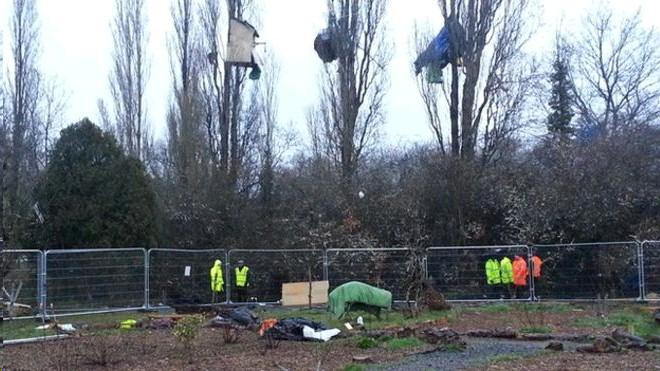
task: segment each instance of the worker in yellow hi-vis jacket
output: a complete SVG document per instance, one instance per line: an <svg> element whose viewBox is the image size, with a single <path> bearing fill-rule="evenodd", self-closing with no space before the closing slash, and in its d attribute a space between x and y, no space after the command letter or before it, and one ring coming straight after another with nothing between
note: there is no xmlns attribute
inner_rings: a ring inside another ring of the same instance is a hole
<svg viewBox="0 0 660 371"><path fill-rule="evenodd" d="M210 277L212 296L212 303L216 303L217 300L224 289L224 280L221 260L215 260L213 267L210 270Z"/></svg>
<svg viewBox="0 0 660 371"><path fill-rule="evenodd" d="M249 277L249 268L245 264L244 260L239 260L238 265L235 269L234 284L238 302L247 302L248 297L247 292L249 285L250 287Z"/></svg>

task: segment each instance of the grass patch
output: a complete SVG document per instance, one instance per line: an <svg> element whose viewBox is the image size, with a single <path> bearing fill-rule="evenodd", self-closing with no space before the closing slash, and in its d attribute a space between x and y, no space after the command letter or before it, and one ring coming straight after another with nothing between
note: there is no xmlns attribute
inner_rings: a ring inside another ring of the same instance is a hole
<svg viewBox="0 0 660 371"><path fill-rule="evenodd" d="M384 343L385 347L390 350L396 351L397 350L415 348L423 346L426 344L421 340L415 337L409 337L407 338L400 338L392 339Z"/></svg>
<svg viewBox="0 0 660 371"><path fill-rule="evenodd" d="M552 331L549 327L545 326L531 326L527 327L524 327L520 329L521 334L522 333L533 334L548 334L552 332Z"/></svg>
<svg viewBox="0 0 660 371"><path fill-rule="evenodd" d="M380 320L374 316L363 312L351 312L351 318L336 319L334 315L322 309L299 309L295 310L282 308L269 308L258 313L261 318L278 318L303 317L313 321L321 322L331 328L337 328L344 330L344 323L349 321L353 323L358 316L364 317L365 327L369 329L377 329L389 327L406 326L427 321L439 320L443 318L450 322L459 317L459 310L436 311L425 311L416 317L408 317L402 312L394 310L390 311L383 311Z"/></svg>
<svg viewBox="0 0 660 371"><path fill-rule="evenodd" d="M477 306L473 306L463 307L463 311L467 312L494 313L506 313L510 312L512 308L510 304L500 303L495 304L486 304Z"/></svg>
<svg viewBox="0 0 660 371"><path fill-rule="evenodd" d="M0 328L0 333L5 340L12 340L21 339L51 335L55 335L55 331L51 329L47 330L36 330L42 323L40 319L32 319L10 320L5 319ZM58 322L62 324L72 323L79 330L82 324L86 324L92 328L99 325L118 325L121 320L132 319L138 320L146 317L146 313L126 312L117 313L95 314L81 316L74 316L56 317ZM102 333L109 330L105 330L103 331L94 331Z"/></svg>
<svg viewBox="0 0 660 371"><path fill-rule="evenodd" d="M507 313L515 311L540 312L557 313L564 313L571 312L573 309L570 304L560 303L528 303L504 303L486 304L474 306L466 306L461 309L464 311L473 313L477 312L482 313Z"/></svg>
<svg viewBox="0 0 660 371"><path fill-rule="evenodd" d="M452 343L450 343L441 347L441 350L447 352L462 352L466 349L460 345Z"/></svg>
<svg viewBox="0 0 660 371"><path fill-rule="evenodd" d="M378 342L372 338L364 337L357 339L357 341L356 346L361 349L369 349L374 348L378 346Z"/></svg>
<svg viewBox="0 0 660 371"><path fill-rule="evenodd" d="M660 336L660 326L655 323L651 315L646 313L627 310L613 313L606 317L587 317L575 319L571 324L581 327L599 328L612 327L623 327L632 334L643 337L654 336Z"/></svg>
<svg viewBox="0 0 660 371"><path fill-rule="evenodd" d="M56 331L50 330L36 330L36 327L42 324L35 319L5 320L0 328L0 333L4 340L13 340L36 337L47 335L54 335Z"/></svg>
<svg viewBox="0 0 660 371"><path fill-rule="evenodd" d="M346 365L342 370L343 371L365 371L365 369L363 366L356 364L348 364L350 365Z"/></svg>

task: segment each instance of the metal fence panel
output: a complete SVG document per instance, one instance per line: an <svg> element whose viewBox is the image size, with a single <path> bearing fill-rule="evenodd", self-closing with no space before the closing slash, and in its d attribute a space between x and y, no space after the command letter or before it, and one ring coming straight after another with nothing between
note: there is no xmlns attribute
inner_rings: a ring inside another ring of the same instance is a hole
<svg viewBox="0 0 660 371"><path fill-rule="evenodd" d="M660 241L644 241L642 245L643 268L642 273L642 278L644 293L644 299L655 301L660 300Z"/></svg>
<svg viewBox="0 0 660 371"><path fill-rule="evenodd" d="M15 303L27 305L30 309L17 307L13 307L4 315L8 317L26 317L38 315L40 304L40 280L41 266L43 258L43 253L38 250L1 250L0 255L0 302L9 301L13 298Z"/></svg>
<svg viewBox="0 0 660 371"><path fill-rule="evenodd" d="M495 259L499 262L506 256L513 262L515 256L520 256L527 260L528 254L528 247L524 245L509 245L507 246L473 246L451 247L432 247L427 249L427 265L428 275L438 289L448 300L461 301L476 300L480 301L497 300L531 300L530 282L523 286L497 284L489 285L486 278L485 264L490 258Z"/></svg>
<svg viewBox="0 0 660 371"><path fill-rule="evenodd" d="M327 249L328 269L328 278L331 290L342 284L351 281L360 281L392 292L393 300L405 300L406 296L405 280L407 275L406 268L406 263L408 259L409 250L405 248L354 249Z"/></svg>
<svg viewBox="0 0 660 371"><path fill-rule="evenodd" d="M611 242L609 243L559 244L551 245L534 245L532 251L543 260L541 279L534 279L535 297L542 299L566 300L575 299L607 299L616 300L625 299L640 299L640 281L638 251L638 245L634 242Z"/></svg>
<svg viewBox="0 0 660 371"><path fill-rule="evenodd" d="M148 254L149 275L148 300L150 306L198 304L211 304L215 302L226 302L226 289L214 298L210 284L210 270L216 259L221 260L224 270L227 259L225 249L206 249L202 250L182 249L151 249Z"/></svg>
<svg viewBox="0 0 660 371"><path fill-rule="evenodd" d="M144 306L144 300L146 288L145 270L146 250L137 248L129 249L90 249L68 250L48 250L45 255L45 270L46 277L45 281L46 297L48 309L58 312L77 312L140 308Z"/></svg>
<svg viewBox="0 0 660 371"><path fill-rule="evenodd" d="M324 254L323 250L303 249L264 249L260 250L244 249L229 250L229 264L227 274L231 285L229 290L231 302L236 302L240 301L234 285L234 269L238 264L238 260L244 260L245 265L249 267L249 287L246 293L247 300L262 302L276 302L280 300L282 295L281 289L283 283L296 282L307 282L311 273L311 280L318 281L324 279Z"/></svg>

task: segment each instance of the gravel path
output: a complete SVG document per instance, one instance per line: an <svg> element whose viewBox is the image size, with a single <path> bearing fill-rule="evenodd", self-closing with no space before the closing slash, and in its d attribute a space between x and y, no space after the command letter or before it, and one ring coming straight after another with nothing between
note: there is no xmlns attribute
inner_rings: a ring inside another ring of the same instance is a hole
<svg viewBox="0 0 660 371"><path fill-rule="evenodd" d="M490 358L501 355L531 355L543 349L547 344L547 342L532 342L503 340L466 338L467 348L464 352L437 352L412 356L394 364L380 365L375 369L380 370L403 371L454 370L470 367L473 367L485 362Z"/></svg>

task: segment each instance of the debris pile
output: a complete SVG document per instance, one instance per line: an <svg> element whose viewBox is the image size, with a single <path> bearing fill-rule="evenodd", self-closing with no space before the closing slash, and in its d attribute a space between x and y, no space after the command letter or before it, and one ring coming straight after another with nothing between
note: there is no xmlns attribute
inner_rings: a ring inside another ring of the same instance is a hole
<svg viewBox="0 0 660 371"><path fill-rule="evenodd" d="M302 341L311 340L317 340L326 341L340 333L340 330L336 329L328 329L324 324L312 321L304 318L297 317L295 318L287 318L279 320L275 323L269 323L269 328L263 332L276 340Z"/></svg>
<svg viewBox="0 0 660 371"><path fill-rule="evenodd" d="M457 332L446 327L444 328L429 328L421 331L419 338L430 344L439 345L439 349L451 347L455 349L465 349L467 344L460 336Z"/></svg>
<svg viewBox="0 0 660 371"><path fill-rule="evenodd" d="M631 350L648 351L654 350L655 346L649 343L642 338L625 332L618 329L613 331L612 336L598 336L591 345L585 345L577 348L577 352L594 353L605 353L618 352L627 349Z"/></svg>
<svg viewBox="0 0 660 371"><path fill-rule="evenodd" d="M482 330L473 330L466 333L467 336L476 337L501 338L508 339L514 339L518 337L518 333L511 328L508 327L504 329Z"/></svg>

